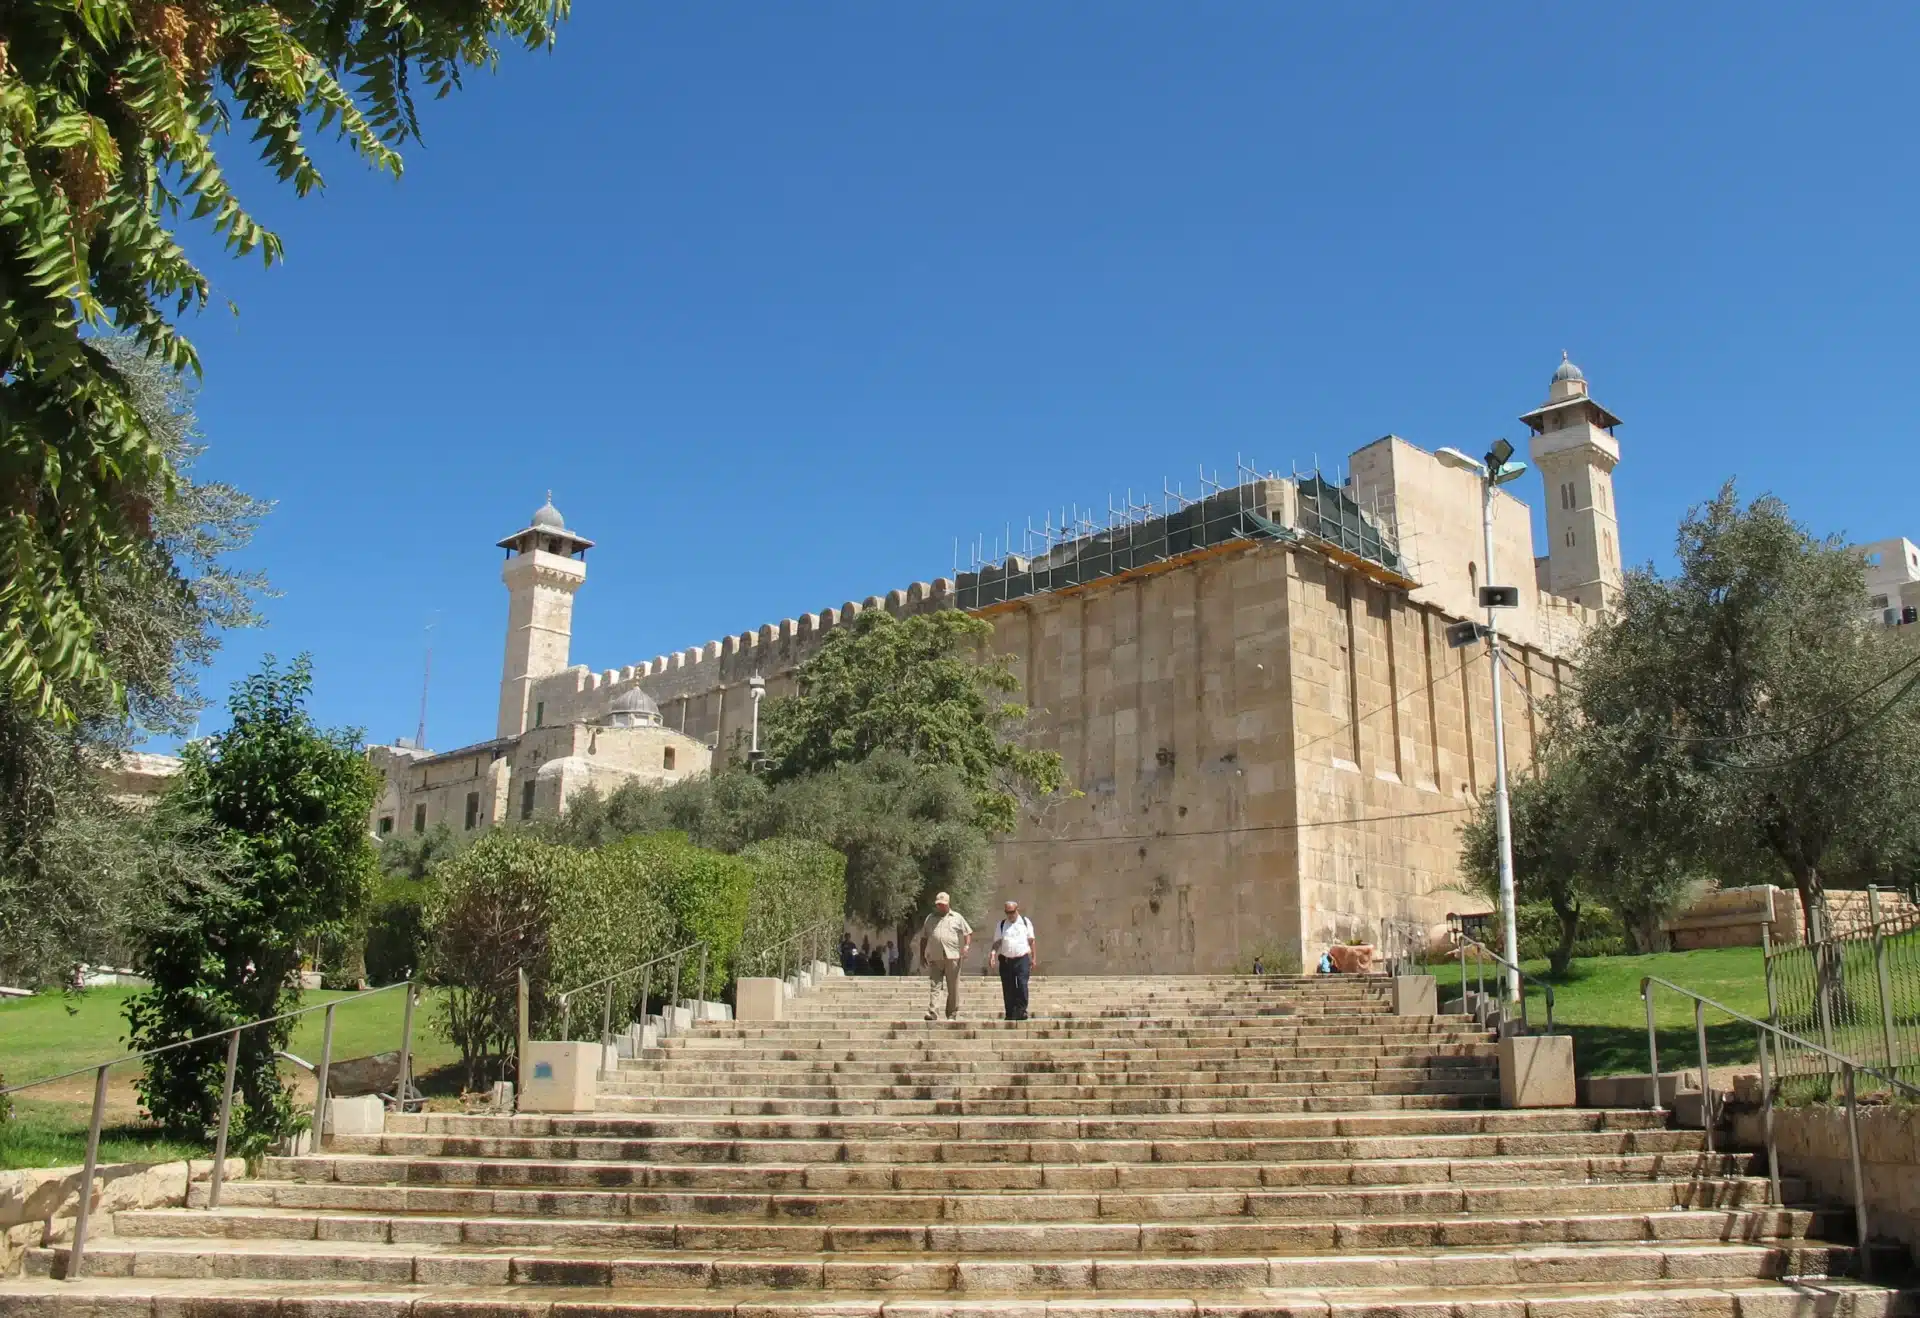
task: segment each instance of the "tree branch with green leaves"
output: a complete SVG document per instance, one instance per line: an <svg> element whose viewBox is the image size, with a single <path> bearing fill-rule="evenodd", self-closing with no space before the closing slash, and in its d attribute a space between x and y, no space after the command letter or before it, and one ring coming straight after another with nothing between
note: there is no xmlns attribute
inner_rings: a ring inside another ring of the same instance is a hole
<svg viewBox="0 0 1920 1318"><path fill-rule="evenodd" d="M76 689L123 698L126 685L104 652L102 582L156 539L174 476L166 443L143 417L124 368L103 339L119 333L175 373L198 372L198 358L176 321L209 301L210 285L173 236L178 222L203 223L233 255L278 259L281 240L252 217L222 167L217 147L222 134L244 125L269 171L302 197L324 185L307 134L330 132L378 171L400 174L399 147L421 133L415 91L441 98L459 86L463 70L495 67L503 44L546 48L569 10L568 0L22 0L0 6L0 688L36 716L69 724L80 717Z"/></svg>

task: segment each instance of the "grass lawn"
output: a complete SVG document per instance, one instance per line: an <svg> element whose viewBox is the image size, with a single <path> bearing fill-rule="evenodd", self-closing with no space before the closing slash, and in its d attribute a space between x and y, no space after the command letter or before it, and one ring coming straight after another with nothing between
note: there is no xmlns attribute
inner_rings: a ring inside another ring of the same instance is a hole
<svg viewBox="0 0 1920 1318"><path fill-rule="evenodd" d="M65 997L58 994L0 1001L0 1084L16 1085L122 1055L126 1052L124 1005L136 990L112 985ZM94 1079L89 1072L14 1097L16 1119L0 1127L0 1169L82 1162ZM141 1123L135 1087L139 1066L126 1064L110 1072L106 1130L101 1157L115 1160L160 1161L207 1153L206 1147L169 1141ZM397 990L342 1005L336 1012L333 1057L343 1060L398 1048L404 995ZM457 1050L432 1027L430 995L423 995L414 1017L414 1067L428 1093L445 1090L452 1082ZM313 1064L319 1060L324 1012L313 1012L298 1021L289 1051ZM303 995L303 1006L319 1005L351 995L316 990ZM290 1076L311 1095L311 1079L289 1066Z"/></svg>
<svg viewBox="0 0 1920 1318"><path fill-rule="evenodd" d="M1761 1020L1767 1015L1763 956L1758 946L1632 956L1575 959L1564 976L1549 981L1545 960L1522 963L1527 976L1529 1019L1537 1025L1545 1019L1545 986L1553 984L1555 1027L1575 1038L1576 1069L1582 1074L1645 1073L1648 1061L1645 1009L1638 990L1643 977L1651 975L1676 983ZM1657 1034L1662 1070L1699 1065L1692 1000L1654 988ZM1753 1064L1757 1059L1756 1030L1708 1009L1706 1016L1709 1060L1713 1066ZM1434 967L1442 998L1458 995L1459 963ZM1469 962L1469 982L1479 982Z"/></svg>

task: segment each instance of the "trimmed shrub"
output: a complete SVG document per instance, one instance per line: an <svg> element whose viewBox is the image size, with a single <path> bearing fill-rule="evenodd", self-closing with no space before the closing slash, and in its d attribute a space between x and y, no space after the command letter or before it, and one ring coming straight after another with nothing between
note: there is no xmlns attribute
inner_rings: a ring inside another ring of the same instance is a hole
<svg viewBox="0 0 1920 1318"><path fill-rule="evenodd" d="M585 885L586 857L574 849L548 844L523 831L495 830L463 854L441 865L424 913L431 949L428 966L432 980L444 988L435 1011L440 1025L461 1052L466 1087L477 1090L493 1080L512 1077L517 1063L517 970L524 968L529 977L531 1031L542 1036L552 1016L554 928L562 903Z"/></svg>
<svg viewBox="0 0 1920 1318"><path fill-rule="evenodd" d="M364 965L366 977L376 986L399 983L427 965L429 951L425 912L430 890L428 883L406 878L387 878L377 882L365 938Z"/></svg>
<svg viewBox="0 0 1920 1318"><path fill-rule="evenodd" d="M823 843L804 839L783 837L748 845L738 855L752 873L745 922L738 955L733 961L735 976L771 973L767 965L747 964L749 958L817 924L838 924L845 919L847 857Z"/></svg>

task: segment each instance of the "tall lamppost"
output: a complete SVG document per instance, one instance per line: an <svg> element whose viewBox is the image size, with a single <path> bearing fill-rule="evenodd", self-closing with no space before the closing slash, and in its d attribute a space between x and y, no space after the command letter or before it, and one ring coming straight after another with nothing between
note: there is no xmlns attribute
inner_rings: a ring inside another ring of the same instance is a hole
<svg viewBox="0 0 1920 1318"><path fill-rule="evenodd" d="M756 672L750 678L748 683L752 705L752 718L750 744L750 764L757 764L760 757L758 742L758 729L760 705L765 695L766 683L762 676Z"/></svg>
<svg viewBox="0 0 1920 1318"><path fill-rule="evenodd" d="M1482 515L1485 570L1488 584L1480 586L1477 601L1487 612L1483 629L1470 623L1449 631L1455 645L1469 643L1481 631L1488 640L1491 672L1491 706L1495 760L1495 797L1498 855L1498 871L1504 957L1511 966L1518 966L1516 918L1509 791L1502 705L1502 656L1496 609L1518 607L1518 587L1491 584L1494 578L1494 497L1496 488L1519 478L1526 470L1526 464L1511 461L1514 448L1504 437L1495 442L1483 460L1476 460L1454 448L1441 448L1436 455L1443 464L1478 475L1482 485ZM1517 973L1508 973L1508 999L1518 1002L1522 991Z"/></svg>

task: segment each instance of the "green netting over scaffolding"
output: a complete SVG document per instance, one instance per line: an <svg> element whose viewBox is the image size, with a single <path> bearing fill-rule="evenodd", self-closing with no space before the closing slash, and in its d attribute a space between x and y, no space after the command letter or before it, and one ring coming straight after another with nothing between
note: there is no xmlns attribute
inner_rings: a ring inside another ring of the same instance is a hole
<svg viewBox="0 0 1920 1318"><path fill-rule="evenodd" d="M1234 542L1267 541L1297 542L1332 550L1335 556L1373 565L1392 577L1406 577L1391 516L1376 508L1363 508L1347 485L1336 484L1316 473L1286 477L1255 473L1243 466L1234 486L1204 480L1200 498L1187 499L1179 490L1163 489L1162 501L1135 504L1130 492L1123 507L1110 504L1103 519L1095 520L1077 508L1048 515L1040 527L1029 522L1017 539L1011 529L988 550L982 540L970 547L971 569L956 572L956 605L970 611L1120 576Z"/></svg>

